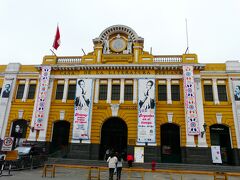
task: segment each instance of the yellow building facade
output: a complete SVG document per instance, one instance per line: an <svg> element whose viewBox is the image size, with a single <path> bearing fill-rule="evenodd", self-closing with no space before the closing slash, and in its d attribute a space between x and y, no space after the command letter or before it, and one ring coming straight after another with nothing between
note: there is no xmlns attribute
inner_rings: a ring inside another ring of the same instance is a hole
<svg viewBox="0 0 240 180"><path fill-rule="evenodd" d="M221 152L221 163L240 165L240 63L236 61L226 61L226 63L206 64L199 63L197 54L169 55L154 55L144 50L144 39L129 27L122 25L114 25L104 30L97 38L93 39L94 50L86 55L77 57L73 56L62 57L50 55L44 57L41 65L22 65L18 63L12 63L0 66L0 81L1 93L0 104L1 108L0 121L1 139L7 136L15 137L17 146L22 140L38 143L45 147L49 153L71 158L90 159L103 159L107 148L125 154L130 153L135 155L135 160L147 162L154 160L158 162L172 162L209 164L213 163L214 156L211 152L216 148ZM145 156L137 157L139 152Z"/></svg>

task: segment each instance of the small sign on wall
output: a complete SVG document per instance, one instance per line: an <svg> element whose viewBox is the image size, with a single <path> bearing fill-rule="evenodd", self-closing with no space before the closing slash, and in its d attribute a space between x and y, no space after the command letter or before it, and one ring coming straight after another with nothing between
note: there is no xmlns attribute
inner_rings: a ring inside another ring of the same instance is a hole
<svg viewBox="0 0 240 180"><path fill-rule="evenodd" d="M13 144L14 140L14 138L12 137L5 137L3 141L2 148L1 150L4 151L11 151L12 149Z"/></svg>
<svg viewBox="0 0 240 180"><path fill-rule="evenodd" d="M144 147L134 147L134 159L135 161L134 162L140 163L144 163Z"/></svg>
<svg viewBox="0 0 240 180"><path fill-rule="evenodd" d="M220 151L220 146L211 146L212 161L213 163L222 164L221 152Z"/></svg>

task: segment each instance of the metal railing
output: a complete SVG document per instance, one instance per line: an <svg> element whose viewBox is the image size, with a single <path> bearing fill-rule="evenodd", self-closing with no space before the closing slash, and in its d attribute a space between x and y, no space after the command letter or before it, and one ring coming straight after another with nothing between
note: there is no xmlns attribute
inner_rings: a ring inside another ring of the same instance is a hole
<svg viewBox="0 0 240 180"><path fill-rule="evenodd" d="M159 63L172 63L170 62L177 63L175 62L180 63L182 62L182 56L176 56L178 55L174 56L154 56L153 61Z"/></svg>
<svg viewBox="0 0 240 180"><path fill-rule="evenodd" d="M57 59L57 63L81 63L82 57L81 56L77 57L73 57L69 56L70 57L58 57Z"/></svg>

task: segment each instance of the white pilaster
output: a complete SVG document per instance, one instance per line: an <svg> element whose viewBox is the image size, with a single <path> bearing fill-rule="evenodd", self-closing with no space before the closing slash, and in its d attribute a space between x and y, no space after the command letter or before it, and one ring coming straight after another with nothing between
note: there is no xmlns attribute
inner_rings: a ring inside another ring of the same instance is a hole
<svg viewBox="0 0 240 180"><path fill-rule="evenodd" d="M172 104L172 100L171 91L171 79L169 78L167 78L167 104Z"/></svg>
<svg viewBox="0 0 240 180"><path fill-rule="evenodd" d="M137 79L134 79L133 84L133 104L136 104L137 102Z"/></svg>
<svg viewBox="0 0 240 180"><path fill-rule="evenodd" d="M124 86L124 79L121 79L120 92L120 103L124 103L124 89L125 91Z"/></svg>
<svg viewBox="0 0 240 180"><path fill-rule="evenodd" d="M203 101L201 83L201 79L199 78L195 78L195 87L196 87L195 89L196 93L195 91L196 103L197 101L196 105L198 117L198 122L200 130L200 132L204 132L203 125L205 123L204 118ZM201 147L208 147L206 139L206 133L204 133L203 137L201 137L201 133L200 134L198 137L198 145L196 146Z"/></svg>
<svg viewBox="0 0 240 180"><path fill-rule="evenodd" d="M107 103L111 103L111 99L112 85L112 79L108 79L108 83L107 96Z"/></svg>
<svg viewBox="0 0 240 180"><path fill-rule="evenodd" d="M136 49L137 50L134 50L135 63L136 62L138 62L139 52L140 51Z"/></svg>
<svg viewBox="0 0 240 180"><path fill-rule="evenodd" d="M46 137L47 129L48 121L50 109L52 96L53 85L53 81L54 82L52 78L51 80L50 78L49 83L47 94L45 108L45 112L43 122L43 130L41 130L39 134L38 141L46 141Z"/></svg>
<svg viewBox="0 0 240 180"><path fill-rule="evenodd" d="M63 95L62 102L66 102L67 100L68 88L69 80L70 79L66 78L64 84L64 90Z"/></svg>
<svg viewBox="0 0 240 180"><path fill-rule="evenodd" d="M27 96L28 96L29 88L29 79L26 79L25 83L24 92L22 100L22 102L26 102Z"/></svg>
<svg viewBox="0 0 240 180"><path fill-rule="evenodd" d="M100 63L101 57L101 50L98 50L97 53L97 63Z"/></svg>
<svg viewBox="0 0 240 180"><path fill-rule="evenodd" d="M219 104L218 92L217 85L217 80L218 79L214 78L212 80L213 87L211 88L213 88L213 92L214 104Z"/></svg>
<svg viewBox="0 0 240 180"><path fill-rule="evenodd" d="M99 97L99 79L97 79L99 78L95 79L95 92L94 99L94 103L98 103Z"/></svg>

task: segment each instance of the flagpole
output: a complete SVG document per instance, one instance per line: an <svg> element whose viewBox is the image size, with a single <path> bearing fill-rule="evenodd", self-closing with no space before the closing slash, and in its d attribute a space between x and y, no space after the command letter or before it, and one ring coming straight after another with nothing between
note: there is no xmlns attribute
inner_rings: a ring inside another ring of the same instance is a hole
<svg viewBox="0 0 240 180"><path fill-rule="evenodd" d="M53 55L57 56L51 48L50 50L53 54Z"/></svg>

